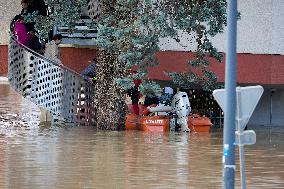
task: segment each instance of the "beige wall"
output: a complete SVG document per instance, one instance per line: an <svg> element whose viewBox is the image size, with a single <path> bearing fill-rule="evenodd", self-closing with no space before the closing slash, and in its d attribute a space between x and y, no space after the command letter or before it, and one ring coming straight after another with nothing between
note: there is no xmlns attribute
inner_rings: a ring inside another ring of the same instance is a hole
<svg viewBox="0 0 284 189"><path fill-rule="evenodd" d="M276 54L284 54L284 1L282 0L273 0L273 12L272 21L273 19L272 26L272 30L273 34L272 41L273 49Z"/></svg>
<svg viewBox="0 0 284 189"><path fill-rule="evenodd" d="M237 49L238 53L270 54L284 54L284 0L238 0L238 8L241 13L241 20L238 21L238 32ZM7 44L8 40L8 30L10 21L13 16L19 13L21 9L20 0L0 0L0 45ZM170 39L161 39L161 48L164 50L179 50L183 51L188 50L194 50L191 40L187 40L188 36L183 36L181 45ZM219 35L212 39L213 43L218 49L219 51L226 52L226 30L224 33Z"/></svg>
<svg viewBox="0 0 284 189"><path fill-rule="evenodd" d="M284 54L284 0L238 0L238 9L241 14L241 20L238 21L237 52L240 53L267 54ZM173 40L165 39L161 40L161 45L162 49L167 50L194 50L192 43L186 38L190 37L183 35L182 40L182 46L178 44ZM212 40L213 44L217 47L219 51L226 52L226 40L227 32L225 32L216 36ZM186 46L188 47L181 47Z"/></svg>
<svg viewBox="0 0 284 189"><path fill-rule="evenodd" d="M16 15L20 13L21 9L21 7L20 0L0 0L0 45L7 45L8 43L8 32L11 19Z"/></svg>

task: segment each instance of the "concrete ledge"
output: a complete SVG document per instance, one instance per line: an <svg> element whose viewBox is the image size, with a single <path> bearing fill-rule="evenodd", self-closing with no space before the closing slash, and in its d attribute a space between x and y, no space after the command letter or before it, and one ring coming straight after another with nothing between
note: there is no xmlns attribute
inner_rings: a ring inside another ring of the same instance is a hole
<svg viewBox="0 0 284 189"><path fill-rule="evenodd" d="M68 44L62 43L58 45L60 46L58 47L65 48L71 48L69 47L74 48L84 48L93 49L97 49L97 46L93 45L88 45L84 44L86 45L72 44Z"/></svg>

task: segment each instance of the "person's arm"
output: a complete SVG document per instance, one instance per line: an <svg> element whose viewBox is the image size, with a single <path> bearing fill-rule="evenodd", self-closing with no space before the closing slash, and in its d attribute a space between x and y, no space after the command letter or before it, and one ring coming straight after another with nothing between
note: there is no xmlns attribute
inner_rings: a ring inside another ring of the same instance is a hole
<svg viewBox="0 0 284 189"><path fill-rule="evenodd" d="M57 45L54 43L55 44L51 44L46 47L46 57L58 64L61 64L61 61L58 56L59 56L59 53Z"/></svg>

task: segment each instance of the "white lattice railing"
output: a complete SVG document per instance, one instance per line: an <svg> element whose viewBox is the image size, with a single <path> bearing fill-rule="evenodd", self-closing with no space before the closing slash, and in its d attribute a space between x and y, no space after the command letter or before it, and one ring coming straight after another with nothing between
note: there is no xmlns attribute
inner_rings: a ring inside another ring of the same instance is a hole
<svg viewBox="0 0 284 189"><path fill-rule="evenodd" d="M69 121L87 125L92 125L94 121L94 107L93 103L94 93L94 88L93 84L86 80L78 73L63 66L59 66L41 55L21 45L19 45L15 38L11 36L9 47L8 79L12 87L26 98L28 98L37 105L46 109L52 113L60 116Z"/></svg>

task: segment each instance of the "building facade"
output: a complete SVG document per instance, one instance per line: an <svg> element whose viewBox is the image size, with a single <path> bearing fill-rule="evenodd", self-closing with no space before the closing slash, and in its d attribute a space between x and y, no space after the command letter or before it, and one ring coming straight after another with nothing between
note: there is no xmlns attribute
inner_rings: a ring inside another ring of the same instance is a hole
<svg viewBox="0 0 284 189"><path fill-rule="evenodd" d="M238 22L237 37L237 83L241 86L254 85L258 84L264 87L265 91L257 107L250 120L249 124L254 125L279 125L284 126L284 30L284 0L262 0L254 1L238 0L238 9L241 14L241 18ZM176 41L171 39L160 39L161 51L156 54L161 65L150 69L150 78L165 81L170 79L163 73L166 71L184 71L186 68L186 60L194 58L194 54L188 51L195 51L194 46L188 39L190 36L183 35L181 32L182 39L180 43L176 43ZM20 1L12 0L6 1L0 0L1 5L0 10L0 74L7 74L7 48L9 37L8 30L11 18L21 11ZM62 53L62 62L66 65L78 72L82 71L96 55L95 48L87 48L75 46L71 44L66 44L61 46ZM225 58L222 63L218 63L212 59L211 69L217 73L219 82L224 82L225 74ZM219 51L226 53L226 39L227 35L225 29L224 33L215 36L212 41Z"/></svg>
<svg viewBox="0 0 284 189"><path fill-rule="evenodd" d="M284 110L283 106L284 102L284 10L284 1L280 0L262 0L254 1L238 0L238 9L242 18L238 20L237 29L237 84L241 86L254 85L258 84L263 86L265 89L264 93L258 105L249 122L252 125L273 125L284 126ZM181 34L183 39L179 45L175 40L165 39L161 39L161 46L164 51L159 54L162 63L161 67L168 68L168 65L179 62L185 62L185 57L191 57L190 53L185 53L185 51L195 51L194 46L189 42L190 36ZM224 33L218 35L211 39L215 47L222 52L226 53L226 42L227 34L225 29ZM225 74L225 62L224 59L221 65L213 60L212 68L217 74L220 82L224 82ZM161 78L156 69L153 73L155 78ZM178 72L186 68L179 68Z"/></svg>

